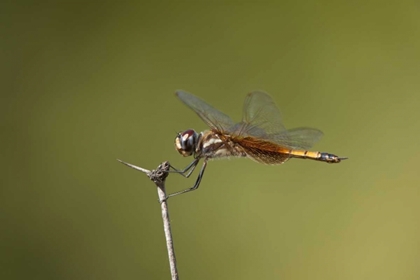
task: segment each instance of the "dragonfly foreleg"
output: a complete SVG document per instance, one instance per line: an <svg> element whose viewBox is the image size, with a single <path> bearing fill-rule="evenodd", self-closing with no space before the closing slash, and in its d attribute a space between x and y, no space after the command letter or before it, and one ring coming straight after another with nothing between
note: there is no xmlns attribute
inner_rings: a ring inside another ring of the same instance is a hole
<svg viewBox="0 0 420 280"><path fill-rule="evenodd" d="M181 175L187 178L189 178L189 177L195 169L199 161L199 158L197 158L186 167L183 169L179 170L174 167L171 164L170 167L171 168L173 169L168 172L172 173L176 173Z"/></svg>
<svg viewBox="0 0 420 280"><path fill-rule="evenodd" d="M207 159L205 159L196 181L194 185L190 188L177 192L171 194L166 197L167 200L170 196L171 197L185 193L195 190L199 187L201 181L206 167L207 165ZM198 159L194 166L194 167L197 165L198 161Z"/></svg>

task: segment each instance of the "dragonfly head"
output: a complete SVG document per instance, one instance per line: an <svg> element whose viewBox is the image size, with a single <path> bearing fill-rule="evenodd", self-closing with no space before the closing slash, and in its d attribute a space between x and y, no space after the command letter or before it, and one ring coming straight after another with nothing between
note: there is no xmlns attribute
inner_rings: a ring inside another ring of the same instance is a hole
<svg viewBox="0 0 420 280"><path fill-rule="evenodd" d="M178 134L175 139L175 147L178 152L185 157L190 156L195 152L198 139L199 139L199 134L194 131L194 130L190 129Z"/></svg>

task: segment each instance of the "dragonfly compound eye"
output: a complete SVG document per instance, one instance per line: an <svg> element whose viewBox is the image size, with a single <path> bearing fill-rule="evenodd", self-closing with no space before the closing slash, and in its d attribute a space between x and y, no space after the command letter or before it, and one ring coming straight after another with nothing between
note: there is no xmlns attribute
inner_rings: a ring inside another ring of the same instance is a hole
<svg viewBox="0 0 420 280"><path fill-rule="evenodd" d="M196 142L198 138L198 134L193 130L190 129L178 134L176 138L175 139L175 146L177 151L184 156L190 156L194 153L196 146Z"/></svg>

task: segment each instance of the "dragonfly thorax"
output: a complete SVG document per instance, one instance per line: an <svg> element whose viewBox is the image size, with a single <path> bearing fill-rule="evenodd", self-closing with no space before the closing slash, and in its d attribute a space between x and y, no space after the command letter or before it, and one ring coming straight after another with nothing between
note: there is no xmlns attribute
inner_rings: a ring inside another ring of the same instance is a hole
<svg viewBox="0 0 420 280"><path fill-rule="evenodd" d="M200 134L191 129L190 129L178 134L175 140L175 145L176 149L179 153L185 157L193 155L196 151L200 137Z"/></svg>

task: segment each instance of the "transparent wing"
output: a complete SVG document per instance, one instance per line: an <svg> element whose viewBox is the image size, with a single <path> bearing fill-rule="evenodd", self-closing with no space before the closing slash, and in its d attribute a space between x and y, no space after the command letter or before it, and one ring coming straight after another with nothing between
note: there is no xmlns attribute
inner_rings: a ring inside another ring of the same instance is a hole
<svg viewBox="0 0 420 280"><path fill-rule="evenodd" d="M279 110L271 97L267 93L259 91L255 91L247 95L245 100L243 110L242 129L246 130L247 133L257 134L262 134L261 137L265 134L276 134L281 133L286 131L286 130L283 124L281 115Z"/></svg>
<svg viewBox="0 0 420 280"><path fill-rule="evenodd" d="M268 136L268 138L275 143L287 148L294 149L303 149L305 150L310 148L318 141L319 141L323 134L320 130L312 128L307 128L301 127L303 128L296 128L288 130L283 133L273 134Z"/></svg>
<svg viewBox="0 0 420 280"><path fill-rule="evenodd" d="M210 128L215 129L219 131L225 131L234 126L234 122L232 121L230 117L216 109L198 97L192 94L179 90L175 94L179 99L196 113Z"/></svg>
<svg viewBox="0 0 420 280"><path fill-rule="evenodd" d="M255 91L247 95L244 104L242 122L235 125L229 130L230 134L240 137L244 137L249 136L267 140L286 148L295 149L308 149L322 137L322 132L316 129L310 128L298 128L287 130L286 129L283 124L281 114L278 108L271 97L267 93L260 91Z"/></svg>

